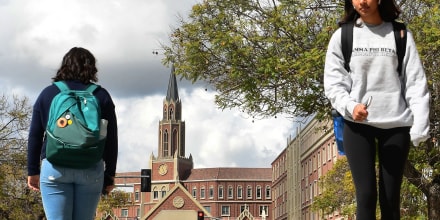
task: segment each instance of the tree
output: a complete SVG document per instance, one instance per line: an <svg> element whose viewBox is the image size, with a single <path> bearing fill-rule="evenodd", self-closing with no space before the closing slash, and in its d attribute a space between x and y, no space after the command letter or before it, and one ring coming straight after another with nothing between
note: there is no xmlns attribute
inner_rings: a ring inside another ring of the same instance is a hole
<svg viewBox="0 0 440 220"><path fill-rule="evenodd" d="M113 209L123 207L132 204L132 202L130 202L130 193L127 193L121 190L114 190L108 195L102 196L100 201L98 205L97 212L99 213L96 218L97 219L101 219L106 217L109 215L113 216L114 214Z"/></svg>
<svg viewBox="0 0 440 220"><path fill-rule="evenodd" d="M194 5L188 19L181 18L179 27L174 29L170 36L170 45L162 45L165 52L164 64L173 63L176 69L175 73L182 77L194 81L205 81L218 92L215 101L219 108L237 108L254 117L271 117L281 113L287 114L293 117L314 115L319 118L329 117L330 106L323 94L323 71L325 52L330 37L337 27L336 22L342 13L342 1L307 0L252 0L248 1L232 0L217 1L213 0L203 0L201 3ZM440 151L437 140L439 139L440 107L438 102L440 93L438 60L440 48L440 12L437 0L400 0L399 4L403 10L402 18L414 35L424 66L432 95L431 116L431 139L417 148L412 149L405 174L409 182L423 192L427 199L428 215L430 219L440 219L440 211L435 207L440 207Z"/></svg>
<svg viewBox="0 0 440 220"><path fill-rule="evenodd" d="M335 5L329 5L318 1L311 5L303 1L284 0L280 1L248 1L228 0L222 1L206 0L201 3L194 5L190 17L190 22L181 21L181 26L173 31L170 38L172 46L164 46L166 58L164 62L173 62L176 68L176 73L192 81L202 80L208 82L219 92L215 101L220 108L238 108L250 115L258 117L273 116L280 113L286 113L296 116L306 116L318 112L323 112L328 103L323 95L322 80L322 68L324 60L324 53L330 36L336 28Z"/></svg>
<svg viewBox="0 0 440 220"><path fill-rule="evenodd" d="M0 97L0 153L2 156L0 160L0 219L35 219L44 216L39 193L30 191L27 186L26 156L27 142L27 133L29 128L30 108L27 97L21 98L14 96L9 101L8 96L4 95Z"/></svg>
<svg viewBox="0 0 440 220"><path fill-rule="evenodd" d="M440 116L439 114L440 106L439 100L440 94L439 80L440 74L438 67L439 62L438 60L440 48L440 6L437 1L431 0L423 1L405 1L404 8L408 16L403 18L407 21L411 30L418 45L418 49L426 71L431 94L431 103L430 116L431 128L430 133L432 138L419 147L411 149L409 160L406 167L405 174L409 182L416 186L426 196L428 215L429 219L440 219L440 210L437 208L440 207L440 148L438 144Z"/></svg>
<svg viewBox="0 0 440 220"><path fill-rule="evenodd" d="M338 159L334 166L327 174L320 179L318 183L320 187L321 194L315 197L312 206L312 210L316 211L320 211L324 216L332 214L336 211L339 211L341 215L350 217L349 219L353 217L355 213L355 192L353 183L347 160L344 156L340 159Z"/></svg>

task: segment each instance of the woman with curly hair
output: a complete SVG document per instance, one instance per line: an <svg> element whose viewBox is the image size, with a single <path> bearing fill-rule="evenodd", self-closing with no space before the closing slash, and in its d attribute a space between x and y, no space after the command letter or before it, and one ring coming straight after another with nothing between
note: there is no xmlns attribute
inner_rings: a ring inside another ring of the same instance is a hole
<svg viewBox="0 0 440 220"><path fill-rule="evenodd" d="M114 104L110 95L107 90L99 86L93 93L98 100L101 111L101 119L107 120L107 135L102 160L85 169L78 169L66 167L51 163L46 158L46 150L47 140L45 132L48 121L51 102L60 91L56 85L52 84L42 91L34 104L28 142L28 186L32 189L41 192L45 213L48 220L93 220L101 193L109 193L114 187L114 179L116 168L118 150L117 123ZM74 47L63 58L61 65L53 79L54 82L64 81L71 90L85 90L90 84L98 81L95 57L86 48Z"/></svg>

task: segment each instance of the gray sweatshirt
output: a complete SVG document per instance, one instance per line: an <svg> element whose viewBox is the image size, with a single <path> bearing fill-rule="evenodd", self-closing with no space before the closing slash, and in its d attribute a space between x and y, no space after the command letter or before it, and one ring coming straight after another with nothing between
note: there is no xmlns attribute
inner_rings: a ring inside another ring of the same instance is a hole
<svg viewBox="0 0 440 220"><path fill-rule="evenodd" d="M373 100L368 108L368 118L361 123L384 129L407 126L411 127L410 133L412 142L415 146L429 138L429 106L430 96L427 86L427 81L416 47L412 34L408 30L406 52L403 62L403 71L400 79L397 70L398 62L393 27L389 21L376 26L364 25L353 29L353 50L350 65L351 72L347 72L344 68L344 60L341 48L341 31L340 27L333 35L329 43L325 61L324 80L324 88L326 97L330 100L331 104L346 120L353 121L352 112L357 104L366 102L371 95Z"/></svg>

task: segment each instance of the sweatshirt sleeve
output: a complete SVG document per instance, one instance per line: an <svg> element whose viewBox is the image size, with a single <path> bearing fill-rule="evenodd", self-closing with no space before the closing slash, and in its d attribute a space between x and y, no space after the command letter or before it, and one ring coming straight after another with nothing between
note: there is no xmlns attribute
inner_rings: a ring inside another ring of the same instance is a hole
<svg viewBox="0 0 440 220"><path fill-rule="evenodd" d="M329 100L333 108L334 108L343 116L351 117L352 112L356 104L355 100L351 99L349 95L352 85L352 80L348 71L344 67L344 60L342 51L341 46L341 29L339 28L333 35L330 40L327 51L325 60L324 75L324 89L325 95Z"/></svg>
<svg viewBox="0 0 440 220"><path fill-rule="evenodd" d="M102 100L102 104L101 102L102 108L101 107L102 114L102 118L108 120L107 131L107 135L106 142L103 155L103 159L105 163L105 175L108 176L114 177L116 172L118 153L118 136L117 119L115 111L115 106L113 101L108 91L103 88L101 90Z"/></svg>
<svg viewBox="0 0 440 220"><path fill-rule="evenodd" d="M428 89L426 76L412 35L410 31L407 32L407 45L404 60L404 75L406 79L405 84L405 100L413 115L413 124L410 131L411 139L414 145L416 146L430 137L429 132L429 116L430 94Z"/></svg>

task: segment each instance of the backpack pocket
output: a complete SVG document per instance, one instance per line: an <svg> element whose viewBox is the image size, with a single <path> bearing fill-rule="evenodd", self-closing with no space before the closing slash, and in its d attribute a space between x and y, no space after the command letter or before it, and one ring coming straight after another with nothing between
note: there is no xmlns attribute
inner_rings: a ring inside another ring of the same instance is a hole
<svg viewBox="0 0 440 220"><path fill-rule="evenodd" d="M77 119L77 117L69 112L65 112L61 117L57 119L56 125L53 130L53 135L64 142L70 145L80 145L86 143L96 143L99 138L99 133L92 131L84 125L81 121Z"/></svg>
<svg viewBox="0 0 440 220"><path fill-rule="evenodd" d="M101 139L93 144L87 145L76 145L67 143L57 138L51 133L47 131L46 155L46 159L52 163L61 166L71 168L83 169L91 167L102 159L104 149L105 145L106 139Z"/></svg>

